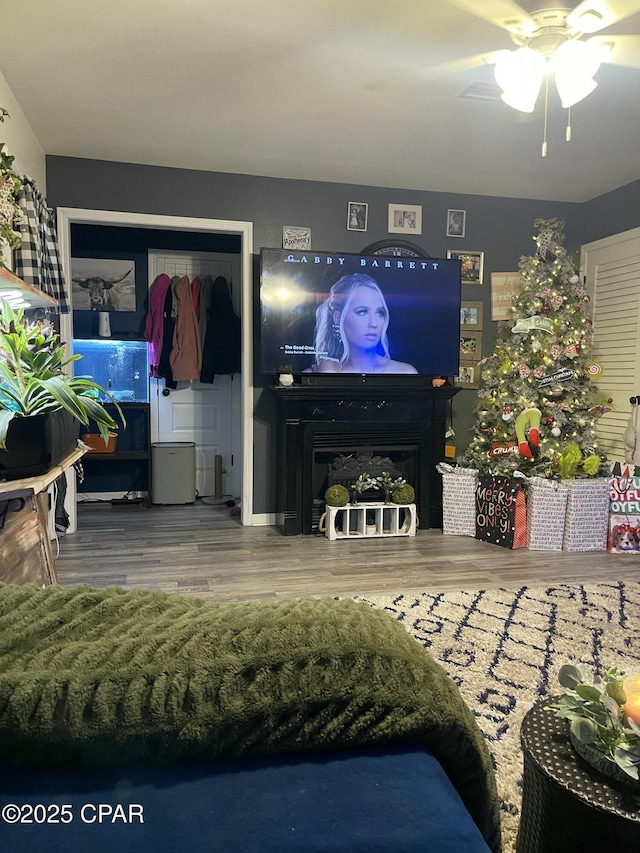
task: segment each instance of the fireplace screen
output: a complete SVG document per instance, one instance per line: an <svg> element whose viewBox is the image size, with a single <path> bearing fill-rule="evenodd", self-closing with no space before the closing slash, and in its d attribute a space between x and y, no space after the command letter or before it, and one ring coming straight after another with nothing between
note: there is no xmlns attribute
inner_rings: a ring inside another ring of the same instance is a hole
<svg viewBox="0 0 640 853"><path fill-rule="evenodd" d="M418 443L403 443L391 444L388 438L386 443L366 448L357 448L340 446L316 448L313 452L312 515L312 530L317 533L320 518L325 509L324 495L328 487L339 483L349 489L361 474L365 473L375 477L387 472L394 478L401 477L413 486L417 481L417 471ZM385 495L381 490L369 489L358 495L360 501L382 501Z"/></svg>

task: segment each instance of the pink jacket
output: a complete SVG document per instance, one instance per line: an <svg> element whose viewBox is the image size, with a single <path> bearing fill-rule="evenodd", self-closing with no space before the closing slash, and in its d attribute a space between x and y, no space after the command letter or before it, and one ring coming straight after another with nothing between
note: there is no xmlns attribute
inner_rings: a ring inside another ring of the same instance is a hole
<svg viewBox="0 0 640 853"><path fill-rule="evenodd" d="M149 372L151 376L157 377L159 363L163 345L163 338L164 320L163 316L165 296L171 282L170 276L161 273L152 283L149 293L149 307L146 319L144 335L148 342L149 364Z"/></svg>

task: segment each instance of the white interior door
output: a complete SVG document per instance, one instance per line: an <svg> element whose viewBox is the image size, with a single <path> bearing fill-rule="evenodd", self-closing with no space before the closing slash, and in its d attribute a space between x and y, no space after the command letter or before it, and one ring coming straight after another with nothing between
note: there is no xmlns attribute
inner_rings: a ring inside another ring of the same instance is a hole
<svg viewBox="0 0 640 853"><path fill-rule="evenodd" d="M602 396L613 398L615 409L596 420L596 430L599 442L611 461L624 461L623 437L630 414L630 397L640 395L640 229L634 229L583 246L581 254L583 274L592 303L592 314L594 333L593 357L603 368L602 376L596 383Z"/></svg>
<svg viewBox="0 0 640 853"><path fill-rule="evenodd" d="M237 498L241 495L240 465L234 463L241 458L241 446L236 446L240 436L241 384L232 375L216 376L212 384L189 381L178 382L175 390L166 388L164 379L150 378L151 442L193 442L196 447L196 488L199 497L216 495L215 456L222 456L222 496ZM212 277L223 276L229 285L235 311L240 316L240 277L239 256L231 254L165 251L149 251L149 285L163 272L169 276Z"/></svg>

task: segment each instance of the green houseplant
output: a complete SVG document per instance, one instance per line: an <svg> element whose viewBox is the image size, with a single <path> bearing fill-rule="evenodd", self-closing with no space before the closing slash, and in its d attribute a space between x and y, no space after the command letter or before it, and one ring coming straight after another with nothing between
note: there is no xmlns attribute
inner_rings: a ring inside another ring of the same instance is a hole
<svg viewBox="0 0 640 853"><path fill-rule="evenodd" d="M610 667L600 675L593 674L586 666L566 664L560 668L558 679L565 692L559 699L548 706L559 717L569 720L571 741L578 753L601 771L618 778L638 781L640 762L640 676L629 674L625 676L616 667Z"/></svg>
<svg viewBox="0 0 640 853"><path fill-rule="evenodd" d="M121 409L106 390L87 376L72 376L65 372L65 367L82 356L67 357L64 346L50 323L29 322L24 316L24 309L14 310L6 300L0 299L0 449L6 450L12 427L15 432L18 421L62 412L77 422L75 426L75 439L79 431L79 423L89 427L90 421L94 421L106 445L110 435L117 433L118 425L99 399L101 395L114 404L123 426L125 422ZM26 433L26 424L20 423L20 433Z"/></svg>

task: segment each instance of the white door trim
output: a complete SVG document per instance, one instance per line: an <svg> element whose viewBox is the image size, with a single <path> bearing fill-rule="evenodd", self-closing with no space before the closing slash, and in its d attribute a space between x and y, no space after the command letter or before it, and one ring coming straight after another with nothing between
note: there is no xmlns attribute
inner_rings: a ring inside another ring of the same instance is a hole
<svg viewBox="0 0 640 853"><path fill-rule="evenodd" d="M253 223L248 222L150 214L69 208L62 207L57 210L58 237L61 262L66 282L71 280L71 224L87 224L151 228L162 230L233 234L241 236L241 319L242 341L242 370L240 378L242 385L242 459L241 524L249 526L254 525L253 508L253 316L252 298L253 294L252 275ZM61 315L61 338L70 344L72 337L72 313ZM72 493L69 507L70 521L69 533L76 530L75 479L71 478Z"/></svg>

